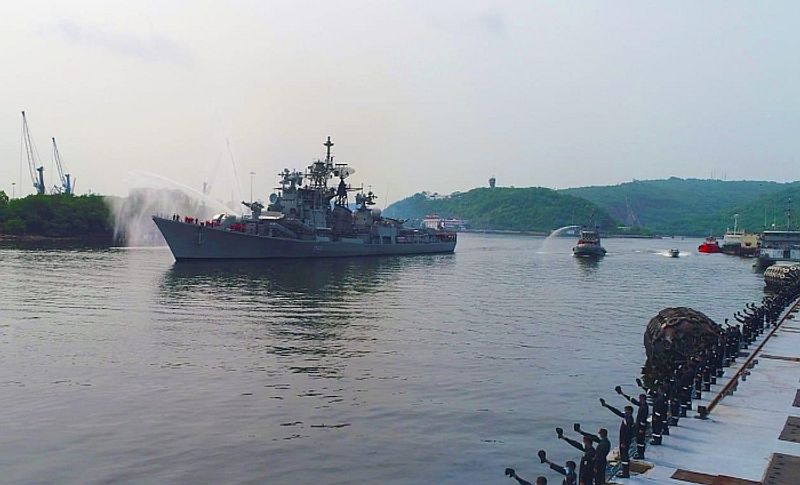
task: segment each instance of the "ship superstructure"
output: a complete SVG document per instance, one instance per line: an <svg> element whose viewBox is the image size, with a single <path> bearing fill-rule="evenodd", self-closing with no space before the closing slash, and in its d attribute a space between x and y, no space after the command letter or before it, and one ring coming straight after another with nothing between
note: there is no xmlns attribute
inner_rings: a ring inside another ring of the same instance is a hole
<svg viewBox="0 0 800 485"><path fill-rule="evenodd" d="M761 245L758 251L758 261L757 263L760 267L765 268L779 261L796 262L800 262L800 231L794 230L768 230L763 232L761 241Z"/></svg>
<svg viewBox="0 0 800 485"><path fill-rule="evenodd" d="M443 229L411 229L403 227L402 221L383 217L380 210L374 207L377 196L371 191L365 191L363 186L353 187L346 181L356 171L347 164L335 163L331 150L334 145L329 136L324 145L327 149L325 159L312 162L304 172L286 169L279 174L279 185L270 196L266 208L259 201L241 202L250 209L250 215L242 216L221 213L207 221L174 215L170 218L152 217L177 260L206 259L265 259L435 253L453 252L457 241L456 232ZM355 208L350 207L350 193L354 193ZM337 187L328 186L333 179Z"/></svg>
<svg viewBox="0 0 800 485"><path fill-rule="evenodd" d="M738 222L739 214L734 214L734 226L732 231L729 227L725 232L720 248L723 253L741 256L755 256L758 250L759 242L759 238L757 234L750 234L738 227Z"/></svg>

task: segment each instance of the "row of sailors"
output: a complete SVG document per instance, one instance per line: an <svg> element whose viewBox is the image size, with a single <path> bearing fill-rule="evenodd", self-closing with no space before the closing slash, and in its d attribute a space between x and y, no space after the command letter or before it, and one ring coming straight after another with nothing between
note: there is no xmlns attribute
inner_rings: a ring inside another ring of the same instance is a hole
<svg viewBox="0 0 800 485"><path fill-rule="evenodd" d="M629 403L620 410L601 398L600 404L621 419L619 430L619 457L620 469L617 477L630 478L630 448L635 443L636 449L632 458L639 460L645 460L648 426L650 427L650 445L662 445L663 436L668 436L670 427L675 427L692 407L692 400L699 400L724 373L724 368L735 362L741 350L745 349L770 327L777 325L781 313L800 296L800 280L775 294L764 298L761 305L748 304L745 309L734 316L740 325L719 328L720 336L716 344L685 361L676 362L671 377L665 382L656 382L652 388L647 388L639 378L635 381L642 391L636 399L628 395L618 385L614 390ZM607 461L611 446L606 428L600 428L595 435L582 430L578 422L572 427L581 437L581 441L574 440L564 435L563 428L556 428L557 437L583 452L580 462L568 461L562 466L548 459L544 450L538 451L539 461L564 476L562 485L605 485ZM528 481L518 476L513 468L506 468L506 475L515 479L522 485L532 485ZM541 476L536 479L536 485L546 485L547 479Z"/></svg>
<svg viewBox="0 0 800 485"><path fill-rule="evenodd" d="M187 224L191 224L198 225L202 227L219 227L220 223L216 221L201 221L197 218L186 216L182 217L178 214L172 214L172 220L176 222L180 222L182 221ZM242 232L245 230L245 225L240 223L235 223L230 226L231 230L236 230ZM241 226L239 227L233 227L235 226Z"/></svg>

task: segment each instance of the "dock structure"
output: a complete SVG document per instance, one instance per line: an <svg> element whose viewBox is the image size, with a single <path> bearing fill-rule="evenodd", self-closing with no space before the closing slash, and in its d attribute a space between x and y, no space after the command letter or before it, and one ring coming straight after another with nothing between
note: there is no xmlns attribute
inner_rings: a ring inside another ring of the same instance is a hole
<svg viewBox="0 0 800 485"><path fill-rule="evenodd" d="M695 413L703 407L709 411L704 419L682 419L660 446L648 446L647 461L633 464L632 471L641 471L627 479L613 478L608 483L653 485L658 484L680 485L695 484L718 485L800 485L800 312L800 300L796 300L782 316L778 325L763 335L750 346L710 391L702 394L705 399L693 402Z"/></svg>

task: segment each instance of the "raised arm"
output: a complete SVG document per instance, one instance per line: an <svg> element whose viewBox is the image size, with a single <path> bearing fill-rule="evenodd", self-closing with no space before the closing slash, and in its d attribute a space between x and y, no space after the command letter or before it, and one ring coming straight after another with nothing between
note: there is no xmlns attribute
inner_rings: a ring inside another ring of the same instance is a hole
<svg viewBox="0 0 800 485"><path fill-rule="evenodd" d="M600 401L602 406L605 407L615 414L621 418L625 417L624 413L623 413L616 408L608 404L607 404L605 400L601 398Z"/></svg>
<svg viewBox="0 0 800 485"><path fill-rule="evenodd" d="M592 440L592 442L598 443L600 442L600 438L596 435L583 431L580 427L580 423L575 423L574 428L574 430L580 434L585 437L587 437Z"/></svg>
<svg viewBox="0 0 800 485"><path fill-rule="evenodd" d="M558 465L548 460L546 463L549 465L550 469L551 469L556 472L565 476L567 475L567 472L565 468Z"/></svg>
<svg viewBox="0 0 800 485"><path fill-rule="evenodd" d="M561 438L572 446L580 450L581 451L585 451L585 449L583 445L577 441L571 439L563 435L559 437Z"/></svg>
<svg viewBox="0 0 800 485"><path fill-rule="evenodd" d="M630 395L625 394L621 387L619 385L615 387L615 391L633 404L637 406L638 408L639 404L638 400L634 400Z"/></svg>
<svg viewBox="0 0 800 485"><path fill-rule="evenodd" d="M514 469L510 468L506 468L505 472L506 476L516 479L519 484L522 485L534 485L526 480L525 480L518 476L517 475Z"/></svg>

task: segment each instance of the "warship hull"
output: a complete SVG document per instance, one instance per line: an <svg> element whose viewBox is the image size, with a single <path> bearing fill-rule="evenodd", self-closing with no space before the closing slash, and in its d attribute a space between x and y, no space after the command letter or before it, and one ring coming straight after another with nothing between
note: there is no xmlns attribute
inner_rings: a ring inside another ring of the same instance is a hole
<svg viewBox="0 0 800 485"><path fill-rule="evenodd" d="M224 230L157 217L152 217L167 243L176 261L205 260L314 258L428 254L454 252L456 240L424 243L369 244L365 243L332 241L319 241L260 236Z"/></svg>

